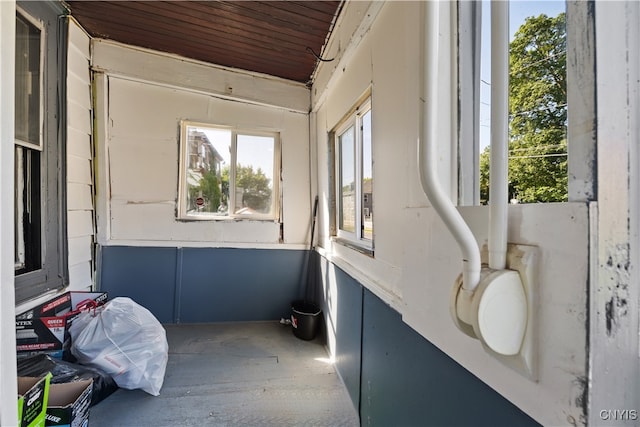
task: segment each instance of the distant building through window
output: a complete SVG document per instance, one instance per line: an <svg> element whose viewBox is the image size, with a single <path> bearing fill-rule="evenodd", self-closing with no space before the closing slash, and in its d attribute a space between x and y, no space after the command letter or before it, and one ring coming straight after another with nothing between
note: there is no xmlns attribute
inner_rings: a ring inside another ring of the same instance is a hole
<svg viewBox="0 0 640 427"><path fill-rule="evenodd" d="M179 219L212 219L231 218L278 219L279 169L279 139L276 133L241 132L228 128L184 121L181 125L181 166L179 192Z"/></svg>

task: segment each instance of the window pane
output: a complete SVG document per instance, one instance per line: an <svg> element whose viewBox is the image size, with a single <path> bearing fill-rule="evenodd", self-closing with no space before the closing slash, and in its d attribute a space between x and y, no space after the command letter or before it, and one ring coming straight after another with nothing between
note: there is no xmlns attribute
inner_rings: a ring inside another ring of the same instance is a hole
<svg viewBox="0 0 640 427"><path fill-rule="evenodd" d="M235 184L236 188L234 213L243 215L260 214L272 214L273 208L274 156L275 138L270 136L237 135L237 155Z"/></svg>
<svg viewBox="0 0 640 427"><path fill-rule="evenodd" d="M15 217L14 226L14 232L15 268L16 274L21 274L39 269L42 265L41 232L40 161L40 151L19 146L15 147L15 162L14 213Z"/></svg>
<svg viewBox="0 0 640 427"><path fill-rule="evenodd" d="M340 167L339 174L339 196L340 200L339 229L350 232L355 232L355 212L356 200L355 177L355 132L354 127L351 127L339 136Z"/></svg>
<svg viewBox="0 0 640 427"><path fill-rule="evenodd" d="M563 202L568 200L566 48L566 24L565 5L564 1L522 2L511 1L509 9L510 16L509 77L509 137L508 148L509 200L513 203ZM490 47L489 32L484 30L490 26L489 2L483 2L483 25L480 116L481 115L480 195L481 203L486 204L489 198L490 114Z"/></svg>
<svg viewBox="0 0 640 427"><path fill-rule="evenodd" d="M25 195L25 171L24 148L17 146L15 152L15 185L14 189L15 193L14 213L15 223L14 237L15 261L15 269L20 270L24 268L26 263L25 244Z"/></svg>
<svg viewBox="0 0 640 427"><path fill-rule="evenodd" d="M15 133L16 139L40 146L40 30L24 18L17 16L16 21L15 82Z"/></svg>
<svg viewBox="0 0 640 427"><path fill-rule="evenodd" d="M369 110L362 118L362 213L362 238L372 240L373 236L373 182L372 169L373 163L372 154L371 131L371 111Z"/></svg>
<svg viewBox="0 0 640 427"><path fill-rule="evenodd" d="M227 130L189 127L187 131L187 166L186 187L187 191L186 198L186 211L188 215L228 215L229 185L229 162L231 147L231 132Z"/></svg>

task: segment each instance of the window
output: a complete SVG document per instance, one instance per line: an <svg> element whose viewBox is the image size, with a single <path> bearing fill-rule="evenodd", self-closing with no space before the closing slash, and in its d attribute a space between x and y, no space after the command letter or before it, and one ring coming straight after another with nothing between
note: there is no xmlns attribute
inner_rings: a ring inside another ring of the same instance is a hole
<svg viewBox="0 0 640 427"><path fill-rule="evenodd" d="M373 218L374 214L373 197L373 166L371 128L371 102L369 98L352 113L348 115L333 133L334 137L335 169L336 183L335 196L336 211L337 237L344 242L369 251L373 250Z"/></svg>
<svg viewBox="0 0 640 427"><path fill-rule="evenodd" d="M15 113L15 136L16 140L15 155L15 264L16 275L40 269L41 264L40 227L41 223L40 210L40 153L42 149L41 93L42 76L41 71L42 34L41 29L24 16L16 15L16 42Z"/></svg>
<svg viewBox="0 0 640 427"><path fill-rule="evenodd" d="M545 2L510 2L509 95L509 151L508 155L509 199L511 203L529 203L562 202L568 200L567 103L567 65L566 18L564 1L549 1ZM491 90L489 29L490 25L490 3L485 1L483 5L483 25L480 83L480 202L484 204L488 203L490 141L490 94Z"/></svg>
<svg viewBox="0 0 640 427"><path fill-rule="evenodd" d="M279 182L280 178L279 153L279 135L274 133L243 131L225 127L182 121L181 126L181 157L178 217L182 219L209 219L238 218L269 220L277 220L279 216Z"/></svg>
<svg viewBox="0 0 640 427"><path fill-rule="evenodd" d="M56 63L59 41L64 44L67 39L59 40L56 31L48 35L44 28L58 28L57 16L51 9L27 3L23 5L30 13L19 7L16 16L15 84L14 223L14 254L16 302L22 302L64 285L66 273L66 235L61 215L63 211L64 189L58 183L64 183L63 168L58 166L64 147L62 134L58 129L58 121L63 113L57 98L61 92L58 78L63 79L55 66L48 66L49 61Z"/></svg>

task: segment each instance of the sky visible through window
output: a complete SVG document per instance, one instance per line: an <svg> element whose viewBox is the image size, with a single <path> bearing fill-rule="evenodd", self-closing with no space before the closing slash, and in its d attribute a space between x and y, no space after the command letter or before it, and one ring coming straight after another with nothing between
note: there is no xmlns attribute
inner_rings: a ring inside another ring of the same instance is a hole
<svg viewBox="0 0 640 427"><path fill-rule="evenodd" d="M480 95L481 99L480 112L480 152L490 143L490 113L491 71L490 60L491 56L490 29L490 1L484 0L482 6L482 21L481 76ZM524 22L527 17L538 16L543 13L550 17L554 17L561 13L566 11L566 5L564 1L551 0L541 1L526 1L512 0L509 4L509 26L510 40L512 40L515 33Z"/></svg>
<svg viewBox="0 0 640 427"><path fill-rule="evenodd" d="M251 159L251 163L257 171L259 167L269 179L273 181L273 171L274 161L273 144L270 144L269 148L261 150L257 149L260 144L264 144L265 141L269 142L273 141L271 137L267 138L259 136L242 135L242 143L237 145L237 157L242 165L242 159ZM224 161L223 168L230 166L231 156L231 131L223 129L209 129L204 128L198 129L206 134L208 139L219 154L223 157Z"/></svg>

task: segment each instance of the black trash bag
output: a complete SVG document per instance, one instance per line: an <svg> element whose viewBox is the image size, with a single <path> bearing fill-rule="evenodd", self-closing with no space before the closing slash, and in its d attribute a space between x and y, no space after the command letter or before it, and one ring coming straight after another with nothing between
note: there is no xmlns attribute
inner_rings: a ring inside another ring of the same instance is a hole
<svg viewBox="0 0 640 427"><path fill-rule="evenodd" d="M119 388L111 376L97 368L77 364L53 358L45 354L37 354L29 357L18 359L17 364L17 368L18 376L25 376L38 377L50 372L52 373L51 383L57 384L66 383L89 379L93 379L92 397L90 406L94 406Z"/></svg>

